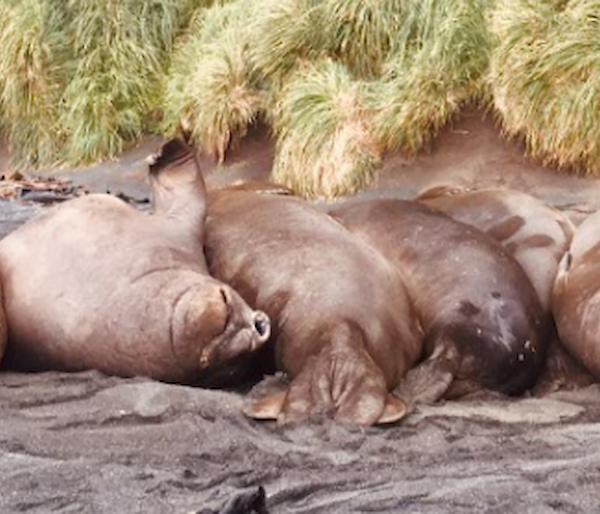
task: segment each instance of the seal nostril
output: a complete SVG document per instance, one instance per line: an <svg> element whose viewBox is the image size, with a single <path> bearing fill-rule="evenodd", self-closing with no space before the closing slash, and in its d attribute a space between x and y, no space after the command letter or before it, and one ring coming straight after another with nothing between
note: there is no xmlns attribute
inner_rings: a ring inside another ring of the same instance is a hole
<svg viewBox="0 0 600 514"><path fill-rule="evenodd" d="M264 336L268 334L270 326L270 322L266 315L260 313L255 315L254 326L256 330L260 336Z"/></svg>
<svg viewBox="0 0 600 514"><path fill-rule="evenodd" d="M260 335L263 336L266 331L266 323L263 321L265 320L256 320L255 323L255 328Z"/></svg>

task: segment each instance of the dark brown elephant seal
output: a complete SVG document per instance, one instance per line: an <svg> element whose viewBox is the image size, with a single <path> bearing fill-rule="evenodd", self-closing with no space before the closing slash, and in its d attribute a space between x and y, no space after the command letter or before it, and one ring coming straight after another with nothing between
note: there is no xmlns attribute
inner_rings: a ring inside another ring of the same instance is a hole
<svg viewBox="0 0 600 514"><path fill-rule="evenodd" d="M558 271L560 261L568 250L576 228L566 215L525 193L513 190L496 188L473 190L441 186L422 192L417 200L462 222L476 227L494 238L511 254L524 270L538 294L543 309L550 315L552 291ZM579 387L591 383L590 375L567 353L552 327L549 342L548 356L540 378L534 389L536 394L544 394L562 388Z"/></svg>
<svg viewBox="0 0 600 514"><path fill-rule="evenodd" d="M588 217L577 229L569 250L561 262L553 292L552 307L559 336L561 340L570 352L574 356L593 374L596 379L600 379L600 211Z"/></svg>
<svg viewBox="0 0 600 514"><path fill-rule="evenodd" d="M331 214L351 230L372 244L407 276L407 285L425 331L427 359L410 373L401 391L408 391L420 401L430 402L442 397L455 397L481 387L497 390L507 394L517 394L532 386L539 372L545 352L545 319L536 293L519 265L496 243L481 232L417 203L399 200L355 201L332 209Z"/></svg>
<svg viewBox="0 0 600 514"><path fill-rule="evenodd" d="M28 370L54 369L69 370L97 369L108 374L123 376L143 375L170 382L211 383L212 373L230 360L260 347L269 337L269 320L264 313L251 310L234 290L208 275L202 247L205 207L203 179L196 172L193 153L180 141L172 141L164 147L150 169L155 195L155 213L144 213L109 195L91 195L66 202L33 219L0 242L0 272L5 290L5 308L9 330L9 343L5 359L10 367Z"/></svg>
<svg viewBox="0 0 600 514"><path fill-rule="evenodd" d="M280 422L303 419L324 411L333 413L335 420L362 425L395 421L406 414L406 405L389 393L421 356L422 334L406 292L402 275L373 249L324 213L315 210L298 198L261 194L240 190L210 191L207 226L206 253L211 273L235 287L249 304L265 310L272 319L277 368L286 372L291 381L286 392L255 402L246 409L247 414L256 418L276 418Z"/></svg>

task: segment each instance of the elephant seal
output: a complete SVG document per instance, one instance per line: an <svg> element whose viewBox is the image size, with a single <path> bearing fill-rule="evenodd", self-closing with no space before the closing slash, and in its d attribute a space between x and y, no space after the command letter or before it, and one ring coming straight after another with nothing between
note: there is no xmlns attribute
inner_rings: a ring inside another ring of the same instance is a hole
<svg viewBox="0 0 600 514"><path fill-rule="evenodd" d="M281 423L302 420L319 413L331 413L337 421L361 425L392 422L406 415L406 405L389 393L421 356L422 333L406 292L403 276L369 245L328 216L298 198L240 190L222 189L209 192L206 244L206 255L211 274L235 287L249 304L265 310L272 320L276 367L288 374L290 385L283 393L270 395L247 406L245 413L253 418L276 419Z"/></svg>
<svg viewBox="0 0 600 514"><path fill-rule="evenodd" d="M583 221L576 231L569 250L562 259L553 291L552 309L560 339L574 357L588 369L596 379L600 379L600 212L596 212Z"/></svg>
<svg viewBox="0 0 600 514"><path fill-rule="evenodd" d="M416 200L457 220L481 230L500 242L505 249L517 260L529 278L537 293L543 308L549 311L552 290L560 261L568 249L576 228L565 215L531 196L518 191L496 188L473 190L454 188L447 186L438 186L421 193Z"/></svg>
<svg viewBox="0 0 600 514"><path fill-rule="evenodd" d="M2 287L0 283L0 362L2 361L6 347L7 339L7 326L4 307L5 300L4 299L4 292Z"/></svg>
<svg viewBox="0 0 600 514"><path fill-rule="evenodd" d="M96 194L70 200L29 221L0 242L0 274L4 287L9 342L5 359L10 367L23 370L57 369L74 371L96 369L108 374L126 377L141 375L169 382L215 385L228 378L217 373L221 366L241 355L256 350L269 338L270 324L266 314L251 309L233 289L208 274L202 244L206 210L203 178L196 172L195 155L182 141L174 140L165 145L149 166L154 195L154 213L143 213L111 195Z"/></svg>
<svg viewBox="0 0 600 514"><path fill-rule="evenodd" d="M539 372L545 352L544 336L546 321L536 293L521 268L501 246L481 232L415 202L391 199L356 201L331 208L329 213L352 231L372 244L407 276L407 285L425 332L426 360L410 372L400 391L428 404L442 397L457 397L481 387L517 395L532 386Z"/></svg>
<svg viewBox="0 0 600 514"><path fill-rule="evenodd" d="M436 210L442 211L457 220L480 229L498 241L511 254L524 270L538 294L543 309L550 317L552 292L558 271L560 261L568 250L576 228L566 215L525 193L513 190L496 188L473 190L442 186L438 186L425 191L417 197L418 201ZM573 360L559 340L551 320L547 360L539 380L534 389L535 394L540 395L562 388L580 387L588 384L593 380L582 366Z"/></svg>

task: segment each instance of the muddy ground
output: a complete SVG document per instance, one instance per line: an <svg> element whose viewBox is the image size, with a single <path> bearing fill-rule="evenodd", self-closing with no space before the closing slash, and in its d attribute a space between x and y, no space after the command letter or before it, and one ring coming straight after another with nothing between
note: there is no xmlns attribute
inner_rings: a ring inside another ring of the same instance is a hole
<svg viewBox="0 0 600 514"><path fill-rule="evenodd" d="M164 384L144 379L120 379L93 372L73 374L51 372L31 375L2 371L0 377L0 513L20 512L161 513L216 512L237 494L264 486L269 512L411 512L568 513L596 511L600 502L600 384L573 391L558 391L542 398L509 399L489 394L422 409L395 427L352 429L324 421L309 425L282 428L245 419L239 411L244 395L235 391L214 391ZM499 185L529 192L568 212L576 222L600 207L600 182L544 167L523 157L521 144L503 140L492 120L472 112L437 137L428 152L412 160L398 155L388 157L375 185L364 195L410 197L429 185L445 183L471 187ZM119 160L89 169L51 171L55 175L67 176L92 191L112 191L142 202L147 196L143 158L160 144L151 139ZM209 159L202 160L210 187L246 177L266 178L273 151L267 132L259 130L229 156L225 168L217 170ZM0 234L7 234L34 213L45 208L42 203L0 202ZM7 154L0 152L0 165L6 172Z"/></svg>

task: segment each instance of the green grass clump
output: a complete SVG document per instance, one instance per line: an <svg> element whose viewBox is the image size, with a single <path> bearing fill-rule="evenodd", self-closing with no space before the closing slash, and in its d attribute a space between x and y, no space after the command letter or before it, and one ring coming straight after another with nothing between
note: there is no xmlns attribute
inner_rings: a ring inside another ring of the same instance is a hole
<svg viewBox="0 0 600 514"><path fill-rule="evenodd" d="M72 15L63 2L53 2L37 0L22 0L13 2L5 1L0 4L0 116L2 120L2 127L15 154L15 162L20 165L54 162L59 159L59 151L65 135L58 122L58 112L62 94L68 82L74 57L71 34L68 28L72 20Z"/></svg>
<svg viewBox="0 0 600 514"><path fill-rule="evenodd" d="M258 118L271 124L277 139L274 176L303 194L329 197L358 190L371 182L384 148L414 152L465 103L480 95L489 57L489 42L484 13L490 0L175 0L2 0L0 6L0 125L25 162L35 165L62 162L77 164L115 156L152 129L170 135L184 127L200 149L222 160L231 143L242 137Z"/></svg>
<svg viewBox="0 0 600 514"><path fill-rule="evenodd" d="M363 77L376 77L381 74L384 62L389 58L389 54L402 30L407 11L411 6L410 0L324 0L321 4L324 32L327 41L324 46L345 63L355 75Z"/></svg>
<svg viewBox="0 0 600 514"><path fill-rule="evenodd" d="M600 37L600 0L573 0L569 1L499 0L493 19L492 28L498 42L492 57L491 80L495 106L501 117L504 130L510 135L524 137L528 150L546 163L582 169L590 173L600 173Z"/></svg>
<svg viewBox="0 0 600 514"><path fill-rule="evenodd" d="M175 37L187 23L191 13L197 6L208 4L209 0L22 0L4 0L0 5L0 105L3 129L21 165L38 166L63 162L77 164L114 156L149 130L152 119L160 105L161 85Z"/></svg>
<svg viewBox="0 0 600 514"><path fill-rule="evenodd" d="M261 8L251 25L251 44L250 55L253 65L261 75L273 81L276 87L280 85L284 77L295 69L298 63L323 57L327 44L327 34L326 25L322 10L322 0L263 0Z"/></svg>
<svg viewBox="0 0 600 514"><path fill-rule="evenodd" d="M415 153L466 104L477 102L486 96L486 79L491 50L491 40L485 19L488 0L423 0L412 3L411 8L406 10L404 24L396 40L393 53L384 66L386 71L381 80L372 84L370 106L374 111L374 129L378 140L388 149Z"/></svg>
<svg viewBox="0 0 600 514"><path fill-rule="evenodd" d="M261 96L253 78L253 71L249 64L249 22L260 7L259 0L238 0L225 5L219 4L200 12L192 24L188 33L175 51L168 79L164 101L165 119L165 130L171 134L181 125L188 130L198 147L222 160L225 152L232 140L243 137L248 127L256 118L261 108Z"/></svg>
<svg viewBox="0 0 600 514"><path fill-rule="evenodd" d="M77 67L63 97L64 106L59 120L68 134L67 157L70 162L94 161L107 156L115 156L144 133L149 114L159 108L162 78L174 39L183 22L183 15L189 13L190 2L179 2L175 0L155 0L149 3L136 0L68 0L74 15L74 44L77 57Z"/></svg>
<svg viewBox="0 0 600 514"><path fill-rule="evenodd" d="M326 59L307 66L292 76L282 89L276 121L277 146L273 172L274 179L287 185L301 194L329 198L360 190L370 183L380 160L380 152L371 136L369 113L363 108L363 83L355 80L342 63Z"/></svg>

